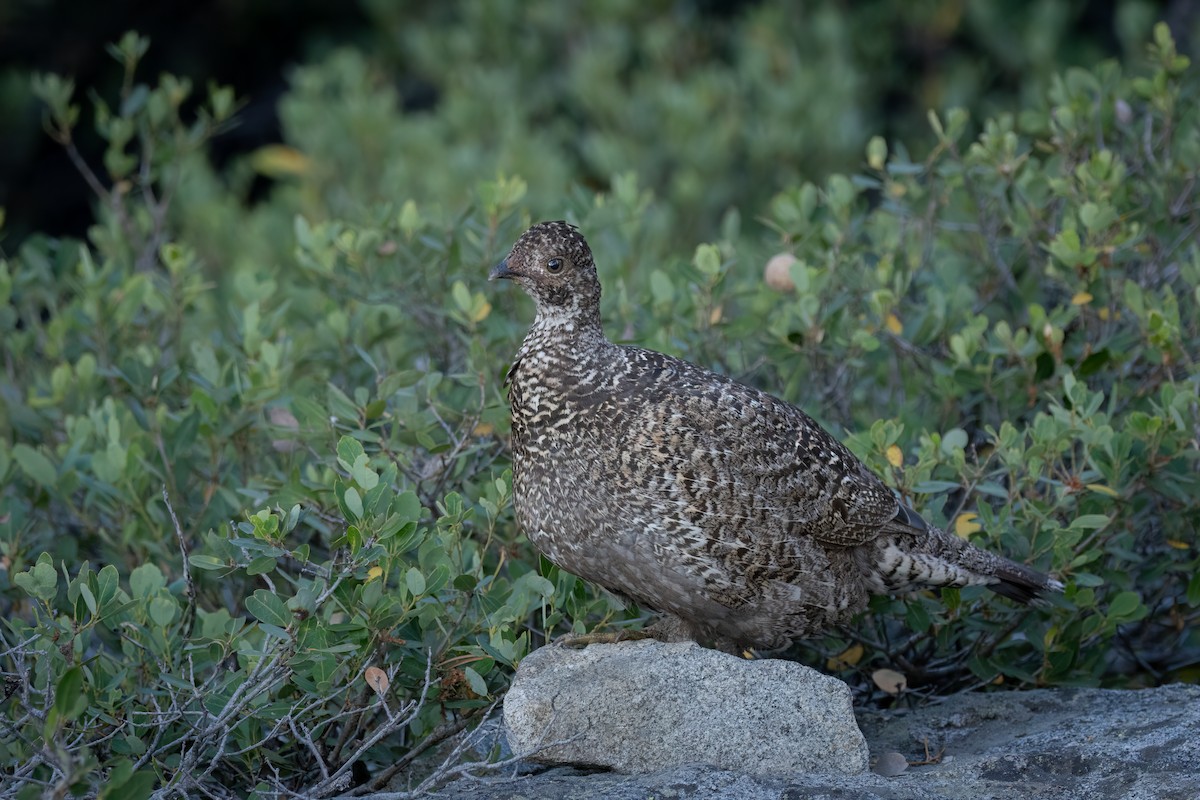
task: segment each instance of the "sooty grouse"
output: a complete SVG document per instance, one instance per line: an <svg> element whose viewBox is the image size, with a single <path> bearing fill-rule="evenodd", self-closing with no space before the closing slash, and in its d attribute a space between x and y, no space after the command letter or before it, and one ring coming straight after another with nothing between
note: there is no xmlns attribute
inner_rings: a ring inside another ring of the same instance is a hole
<svg viewBox="0 0 1200 800"><path fill-rule="evenodd" d="M1025 602L1062 585L1045 575L974 546L931 525L904 504L844 446L801 410L771 395L665 354L609 343L601 329L601 289L591 250L577 229L562 221L539 223L524 233L489 277L514 280L536 301L536 317L507 376L512 415L513 485L516 516L534 545L559 567L669 616L671 635L734 646L778 647L846 621L866 606L870 594L905 592L923 587L985 585L1001 595Z"/></svg>

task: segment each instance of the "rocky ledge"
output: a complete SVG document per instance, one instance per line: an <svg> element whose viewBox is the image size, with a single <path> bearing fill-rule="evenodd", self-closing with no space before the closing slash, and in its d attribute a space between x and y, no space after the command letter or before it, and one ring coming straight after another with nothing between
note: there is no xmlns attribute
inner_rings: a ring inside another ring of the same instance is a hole
<svg viewBox="0 0 1200 800"><path fill-rule="evenodd" d="M509 741L531 759L518 777L461 780L444 788L440 795L467 800L598 798L695 798L907 800L989 799L1190 800L1200 797L1200 686L1176 685L1138 691L1067 689L961 695L916 710L860 711L856 717L870 755L871 772L842 716L846 696L825 677L790 662L744 660L687 645L638 642L586 648L543 648L524 661L504 709Z"/></svg>

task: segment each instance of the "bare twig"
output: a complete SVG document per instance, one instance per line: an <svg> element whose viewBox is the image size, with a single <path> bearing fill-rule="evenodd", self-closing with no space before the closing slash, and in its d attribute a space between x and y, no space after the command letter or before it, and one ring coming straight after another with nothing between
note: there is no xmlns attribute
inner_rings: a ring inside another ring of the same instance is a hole
<svg viewBox="0 0 1200 800"><path fill-rule="evenodd" d="M338 769L309 790L310 796L321 797L344 788L345 780L349 778L354 763L363 757L367 751L381 740L395 731L408 725L423 708L432 684L432 671L433 655L431 649L427 654L427 659L424 682L418 699L407 704L402 708L408 714L402 717L392 712L386 705L386 697L379 698L378 703L384 710L387 716L387 722L381 725L364 740L359 745L350 755L346 756Z"/></svg>
<svg viewBox="0 0 1200 800"><path fill-rule="evenodd" d="M162 492L163 498L174 526L175 535L180 549L182 569L185 580L187 603L183 619L183 629L185 637L190 637L193 631L196 613L196 588L190 570L188 547L179 521L171 503L167 489L164 485Z"/></svg>

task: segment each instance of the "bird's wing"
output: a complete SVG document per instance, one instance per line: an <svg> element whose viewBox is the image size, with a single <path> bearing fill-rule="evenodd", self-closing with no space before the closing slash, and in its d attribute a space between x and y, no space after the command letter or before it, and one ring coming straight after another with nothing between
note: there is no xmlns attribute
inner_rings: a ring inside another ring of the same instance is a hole
<svg viewBox="0 0 1200 800"><path fill-rule="evenodd" d="M927 529L922 518L899 502L890 489L840 442L800 409L761 391L653 351L633 351L640 363L633 373L641 377L628 389L644 399L642 416L656 431L656 437L671 431L681 438L674 448L658 448L658 452L675 451L674 459L691 461L686 466L703 477L688 483L698 500L714 485L706 470L728 478L741 493L740 502L755 503L784 517L796 534L809 536L828 546L853 547L872 541L886 529L909 528L916 534Z"/></svg>
<svg viewBox="0 0 1200 800"><path fill-rule="evenodd" d="M920 521L920 516L903 506L888 487L840 442L800 410L772 398L779 407L773 409L775 414L793 419L792 424L802 432L798 435L806 440L806 446L798 447L794 457L801 468L789 488L794 494L803 496L813 491L804 484L811 482L816 484L818 491L815 503L820 513L808 532L823 544L842 547L854 547L870 542L882 534L885 527L892 527L897 524L911 526L910 517Z"/></svg>

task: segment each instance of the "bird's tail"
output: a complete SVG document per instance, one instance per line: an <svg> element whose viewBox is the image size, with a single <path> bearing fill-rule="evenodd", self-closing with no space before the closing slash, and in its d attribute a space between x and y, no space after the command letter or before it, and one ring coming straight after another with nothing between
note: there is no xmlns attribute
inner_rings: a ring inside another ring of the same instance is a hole
<svg viewBox="0 0 1200 800"><path fill-rule="evenodd" d="M994 573L995 582L987 584L988 588L997 594L1027 605L1051 592L1061 592L1064 587L1062 583L1050 576L1028 567L997 556L999 562Z"/></svg>
<svg viewBox="0 0 1200 800"><path fill-rule="evenodd" d="M862 548L859 555L867 560L863 565L869 588L876 593L897 594L928 588L983 585L1002 596L1026 604L1063 589L1062 583L1048 575L977 547L962 539L929 525L925 530L918 532L911 529L883 536L875 541L875 548Z"/></svg>

